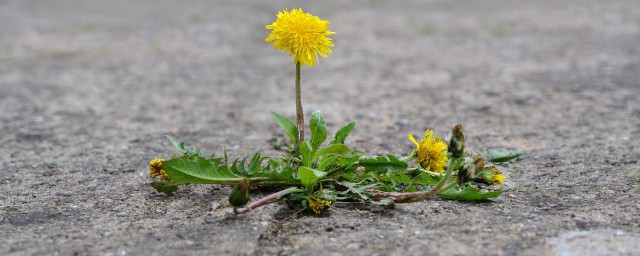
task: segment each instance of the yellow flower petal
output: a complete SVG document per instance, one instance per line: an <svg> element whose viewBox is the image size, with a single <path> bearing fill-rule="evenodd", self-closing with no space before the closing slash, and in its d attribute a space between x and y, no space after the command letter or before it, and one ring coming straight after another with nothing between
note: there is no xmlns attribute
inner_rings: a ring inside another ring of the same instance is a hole
<svg viewBox="0 0 640 256"><path fill-rule="evenodd" d="M409 139L417 146L419 145L417 141L415 139L412 134L408 134Z"/></svg>
<svg viewBox="0 0 640 256"><path fill-rule="evenodd" d="M447 144L441 141L440 136L433 137L433 130L425 130L425 135L418 144L415 139L410 133L409 136L410 140L418 147L413 151L417 153L417 162L424 168L431 171L436 172L442 172L446 164L447 158Z"/></svg>

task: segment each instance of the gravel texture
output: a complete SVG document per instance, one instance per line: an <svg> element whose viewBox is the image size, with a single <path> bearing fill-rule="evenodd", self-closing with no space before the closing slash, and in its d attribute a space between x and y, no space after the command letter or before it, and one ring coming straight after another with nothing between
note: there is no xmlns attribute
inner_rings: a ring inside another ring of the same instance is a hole
<svg viewBox="0 0 640 256"><path fill-rule="evenodd" d="M0 0L0 251L2 255L439 255L640 255L640 57L640 2L631 0L447 1L287 1L139 0L135 1L25 0ZM303 98L307 115L314 109L323 110L332 130L352 120L359 124L347 143L369 154L408 154L413 147L406 133L421 134L427 127L444 136L455 122L465 124L468 149L478 152L491 148L526 149L529 158L503 168L510 191L489 203L467 203L437 199L400 206L394 210L363 206L337 205L322 217L296 212L285 204L272 204L237 217L224 204L229 188L203 185L183 187L173 196L161 196L148 185L148 161L154 157L170 157L176 152L162 136L166 131L200 148L220 152L225 145L231 156L245 156L259 149L272 156L283 153L273 149L268 140L282 135L271 119L270 110L294 117L293 83L294 65L289 57L264 43L266 25L273 21L278 10L302 5L307 10L331 21L330 29L336 31L334 53L313 68L303 68Z"/></svg>

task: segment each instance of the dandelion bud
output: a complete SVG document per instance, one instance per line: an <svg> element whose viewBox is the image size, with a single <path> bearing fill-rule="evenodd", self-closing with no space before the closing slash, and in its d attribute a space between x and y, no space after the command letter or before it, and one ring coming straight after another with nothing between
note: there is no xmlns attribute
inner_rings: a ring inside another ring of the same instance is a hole
<svg viewBox="0 0 640 256"><path fill-rule="evenodd" d="M249 192L250 192L248 179L245 179L235 187L234 188L231 192L229 196L229 202L234 208L237 207L241 207L247 204L249 200Z"/></svg>
<svg viewBox="0 0 640 256"><path fill-rule="evenodd" d="M470 169L470 165L464 165L460 167L457 178L459 184L460 183L465 183L473 179L473 171L471 167Z"/></svg>
<svg viewBox="0 0 640 256"><path fill-rule="evenodd" d="M453 134L449 142L448 150L452 155L453 160L462 156L464 152L464 149L465 137L463 133L463 129L462 124L457 124L452 128L452 132Z"/></svg>

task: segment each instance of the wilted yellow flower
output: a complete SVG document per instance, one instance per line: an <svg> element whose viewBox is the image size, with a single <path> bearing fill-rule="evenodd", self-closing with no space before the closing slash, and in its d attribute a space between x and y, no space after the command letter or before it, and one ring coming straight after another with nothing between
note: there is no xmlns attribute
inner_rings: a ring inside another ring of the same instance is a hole
<svg viewBox="0 0 640 256"><path fill-rule="evenodd" d="M422 167L430 171L435 172L442 172L446 164L447 158L447 144L441 141L440 136L433 137L433 130L426 130L424 136L419 143L416 141L412 134L408 134L409 138L417 147L412 153L411 155L416 155L418 161Z"/></svg>
<svg viewBox="0 0 640 256"><path fill-rule="evenodd" d="M311 210L317 214L321 214L320 213L331 205L332 201L323 199L317 199L309 197L308 200L308 205Z"/></svg>
<svg viewBox="0 0 640 256"><path fill-rule="evenodd" d="M302 65L306 64L310 67L314 65L319 55L325 58L332 53L331 49L334 45L330 38L326 36L336 33L327 29L329 21L323 20L318 17L305 12L301 9L285 10L278 13L276 21L264 28L272 30L264 42L269 42L273 41L273 48L288 52L290 56L294 56L294 63L300 62Z"/></svg>
<svg viewBox="0 0 640 256"><path fill-rule="evenodd" d="M486 168L479 173L477 178L473 180L477 182L493 185L498 185L503 183L505 179L504 175L498 170L497 169L495 165Z"/></svg>
<svg viewBox="0 0 640 256"><path fill-rule="evenodd" d="M161 159L155 158L150 161L149 166L150 164L150 174L151 178L155 178L155 177L160 175L162 180L169 180L168 176L163 167L163 163L164 159Z"/></svg>

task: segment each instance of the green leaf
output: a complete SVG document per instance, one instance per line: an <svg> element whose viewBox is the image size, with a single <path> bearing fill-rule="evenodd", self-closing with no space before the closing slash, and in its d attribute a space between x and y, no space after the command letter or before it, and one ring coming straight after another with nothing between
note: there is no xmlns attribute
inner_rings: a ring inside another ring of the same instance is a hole
<svg viewBox="0 0 640 256"><path fill-rule="evenodd" d="M191 148L193 147L186 146L184 142L175 140L174 138L167 134L165 134L166 138L171 142L176 149L185 155L190 156L203 156L203 152L202 150Z"/></svg>
<svg viewBox="0 0 640 256"><path fill-rule="evenodd" d="M343 144L331 144L317 150L315 154L314 153L314 157L317 157L322 156L326 154L331 154L344 155L352 151L349 147Z"/></svg>
<svg viewBox="0 0 640 256"><path fill-rule="evenodd" d="M337 155L333 155L323 159L322 160L318 166L317 169L321 171L325 171L326 167L331 166L329 165L335 164L336 160L338 157Z"/></svg>
<svg viewBox="0 0 640 256"><path fill-rule="evenodd" d="M229 167L204 158L199 156L184 156L164 161L163 162L163 166L169 177L170 185L189 184L222 184L235 185L242 181L244 177L233 170L237 166L241 166L244 164L236 165L237 161L235 161L233 166ZM248 180L264 180L266 177L252 177ZM241 170L244 170L244 166Z"/></svg>
<svg viewBox="0 0 640 256"><path fill-rule="evenodd" d="M345 168L345 171L349 170L350 172L353 169L357 168L357 167L356 163L360 157L359 153L355 152L351 152L350 154L346 155L338 156L338 163L340 166Z"/></svg>
<svg viewBox="0 0 640 256"><path fill-rule="evenodd" d="M384 184L379 187L379 190L387 192L395 191L399 191L399 189L398 188L387 184Z"/></svg>
<svg viewBox="0 0 640 256"><path fill-rule="evenodd" d="M299 131L296 125L291 121L283 116L280 115L274 112L272 112L273 117L277 124L278 124L291 140L294 145L298 145Z"/></svg>
<svg viewBox="0 0 640 256"><path fill-rule="evenodd" d="M157 190L156 191L163 193L167 195L171 195L172 194L178 190L178 187L174 185L168 185L168 183L164 181L158 180L154 180L152 184L153 188Z"/></svg>
<svg viewBox="0 0 640 256"><path fill-rule="evenodd" d="M297 193L304 192L304 190L297 188L290 188L285 190L284 190L279 193L277 198L275 199L278 200L279 200L288 195L293 193Z"/></svg>
<svg viewBox="0 0 640 256"><path fill-rule="evenodd" d="M405 174L399 171L391 171L384 174L379 177L380 180L386 182L391 182L395 184L398 183L409 183L413 180Z"/></svg>
<svg viewBox="0 0 640 256"><path fill-rule="evenodd" d="M487 151L479 154L489 162L496 163L514 162L522 159L526 156L526 152L521 150L499 150L491 149Z"/></svg>
<svg viewBox="0 0 640 256"><path fill-rule="evenodd" d="M375 184L360 185L361 183L348 182L344 181L342 182L338 182L338 185L339 184L346 187L348 191L340 192L343 194L350 193L354 195L356 195L362 199L370 202L371 198L366 194L366 191L371 188L378 186L380 184Z"/></svg>
<svg viewBox="0 0 640 256"><path fill-rule="evenodd" d="M372 157L363 157L359 159L357 165L364 166L366 171L375 171L379 172L391 170L406 170L408 166L407 162L402 161L392 155L388 155L387 157L382 156Z"/></svg>
<svg viewBox="0 0 640 256"><path fill-rule="evenodd" d="M300 146L300 152L303 164L303 166L311 167L311 166L313 159L313 155L314 153L311 145L309 141L304 141Z"/></svg>
<svg viewBox="0 0 640 256"><path fill-rule="evenodd" d="M311 145L313 149L318 149L321 144L326 140L328 132L328 128L326 122L322 113L318 110L313 112L310 122L311 136Z"/></svg>
<svg viewBox="0 0 640 256"><path fill-rule="evenodd" d="M458 187L451 188L445 191L440 192L439 195L445 198L449 199L453 199L463 201L485 201L491 198L497 197L504 192L502 191L494 191L480 190L473 186L466 186L462 188Z"/></svg>
<svg viewBox="0 0 640 256"><path fill-rule="evenodd" d="M334 140L329 144L344 144L346 138L355 127L356 126L356 122L352 122L348 124L339 129L336 133L334 137Z"/></svg>
<svg viewBox="0 0 640 256"><path fill-rule="evenodd" d="M265 176L272 180L276 184L285 185L283 184L294 185L301 185L297 173L297 168L295 169L287 163L280 160L269 159L268 164L263 171L253 175L252 177Z"/></svg>
<svg viewBox="0 0 640 256"><path fill-rule="evenodd" d="M301 180L303 186L304 186L309 190L313 189L313 187L318 180L326 176L326 172L324 172L303 166L298 169L298 173Z"/></svg>
<svg viewBox="0 0 640 256"><path fill-rule="evenodd" d="M390 175L396 182L401 183L411 183L413 179L402 172L399 171L389 172Z"/></svg>
<svg viewBox="0 0 640 256"><path fill-rule="evenodd" d="M265 157L261 157L260 152L256 152L252 158L246 170L246 174L249 175L251 175L255 173L260 170L261 165L264 160L264 159L268 159Z"/></svg>
<svg viewBox="0 0 640 256"><path fill-rule="evenodd" d="M424 173L420 173L413 181L413 184L420 185L425 185L432 186L436 185L439 181L441 177L442 176L439 176L435 178L428 174Z"/></svg>

